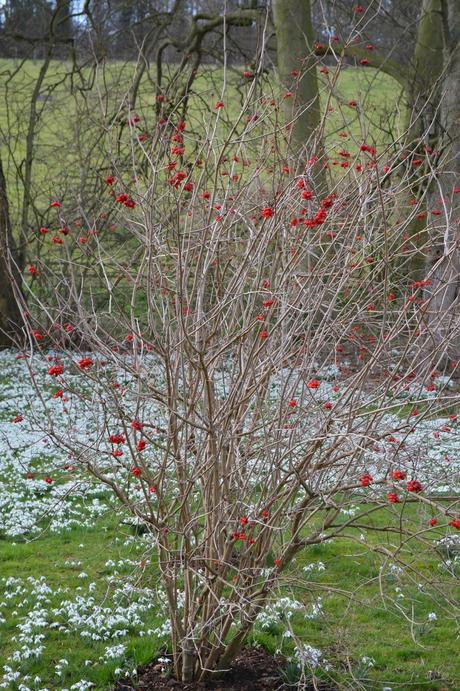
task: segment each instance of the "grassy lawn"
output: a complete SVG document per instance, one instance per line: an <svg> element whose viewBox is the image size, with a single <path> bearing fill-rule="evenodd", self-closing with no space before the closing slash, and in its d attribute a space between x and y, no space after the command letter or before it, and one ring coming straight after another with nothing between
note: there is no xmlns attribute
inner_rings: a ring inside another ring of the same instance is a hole
<svg viewBox="0 0 460 691"><path fill-rule="evenodd" d="M92 88L79 90L80 80L71 82L67 72L70 66L60 62L52 62L44 79L36 109L31 195L36 213L31 213L30 224L40 213L42 222L49 222L46 215L50 200L64 197L72 201L81 185L89 185L96 169L101 177L111 172L112 164L122 159L108 133L114 122L127 123L130 115L125 107L119 108L126 100L133 77L134 65L109 63L99 70ZM324 110L329 105L326 121L326 151L333 160L341 149L348 149L354 157L363 141L385 148L400 135L404 116L400 87L393 79L370 68L346 67L341 73L330 97L329 77L320 74L321 98ZM32 94L42 63L26 61L20 67L13 60L0 60L0 87L3 97L0 102L0 148L6 172L13 219L18 220L24 192L22 183ZM196 78L188 110L186 142L197 144L215 117L214 103L222 97L227 105L220 113L216 135L224 140L242 107L249 88L240 68L234 68L229 72L226 89L222 95L222 69L209 68ZM274 126L276 108L266 104L270 98L279 99L281 93L272 73L263 77L244 116L257 114L260 119L251 132L254 144L258 145L269 136ZM124 126L122 154L126 155L132 143L141 132L150 136L156 127L154 74L147 72L141 81L136 110L141 119L134 129ZM332 167L334 176L343 174L340 168ZM83 71L83 77L90 80L90 73ZM107 158L106 151L112 149L112 155ZM354 101L357 105L353 108L348 104ZM50 225L55 216L49 215Z"/></svg>
<svg viewBox="0 0 460 691"><path fill-rule="evenodd" d="M262 645L272 652L279 650L292 656L294 639L285 632L290 631L303 643L322 652L321 664L313 671L321 678L333 679L346 688L355 688L358 681L367 689L389 686L394 690L410 688L425 689L458 688L460 677L458 658L458 629L453 612L436 596L434 587L443 584L455 600L454 578L451 583L439 557L411 552L411 542L403 547L398 557L411 565L409 576L400 570L397 562L379 555L382 545L378 534L355 530L346 538L310 548L298 558L292 571L293 585L279 594L292 602L258 625L251 642ZM42 655L21 661L21 674L41 677L40 688L68 688L82 679L93 683L97 689L107 689L117 676L139 666L164 651L160 637L151 632L163 623L156 599L152 594L158 584L154 557L150 558L148 540L133 535L133 531L122 525L120 514L111 512L88 529L76 528L53 535L46 530L30 543L5 539L0 542L3 599L20 586L17 596L2 602L1 651L0 668L11 663L7 658L20 647L17 628L27 612L36 611L31 618L37 623L44 607L47 626L36 625L34 632L44 634ZM426 525L427 515L411 505L402 512L404 527ZM140 601L140 623L134 618L126 624L108 624L123 610ZM388 523L388 511L375 513L372 524L378 528ZM382 544L391 552L398 549L398 536L394 534ZM107 659L110 650L121 643L125 647L119 658ZM92 619L96 606L107 610L96 623ZM106 640L94 640L91 636L107 630ZM431 541L443 533L432 531L426 537ZM135 587L132 592L122 592L127 582ZM363 546L364 540L376 549L374 554ZM9 578L18 579L12 586ZM118 639L117 630L124 631Z"/></svg>
<svg viewBox="0 0 460 691"><path fill-rule="evenodd" d="M45 633L43 654L22 660L20 666L22 675L42 678L33 688L64 688L84 679L93 683L98 690L108 688L117 675L116 670L130 671L150 659L154 653L154 645L145 632L150 628L155 628L159 623L147 584L153 585L148 566L140 567L141 555L146 549L127 529L120 526L119 516L109 520L99 520L93 528L82 529L76 528L53 536L45 529L36 541L26 542L1 541L2 578L0 588L3 594L21 589L17 596L7 600L7 608L1 610L7 621L0 628L1 652L0 669L11 664L10 655L21 647L18 643L18 626L28 611L40 612L42 605L56 620L55 624L48 618L46 626L37 625L32 629L36 633ZM127 608L140 601L139 613L123 625L114 621ZM124 648L123 654L111 658L107 650L121 644ZM129 582L137 592L123 595L123 587ZM101 609L97 621L91 622L97 607ZM32 616L36 623L41 618ZM142 626L136 621L142 617ZM99 636L105 640L97 640L94 636ZM9 579L16 579L12 586ZM100 633L106 626L106 634ZM70 625L69 613L73 618ZM17 688L13 682L10 688Z"/></svg>

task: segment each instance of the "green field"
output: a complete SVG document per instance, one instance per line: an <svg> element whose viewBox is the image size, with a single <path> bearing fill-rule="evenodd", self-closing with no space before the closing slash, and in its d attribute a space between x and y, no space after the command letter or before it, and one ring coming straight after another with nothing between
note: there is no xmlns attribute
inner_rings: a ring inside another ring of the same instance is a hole
<svg viewBox="0 0 460 691"><path fill-rule="evenodd" d="M289 657L295 643L285 633L289 628L304 643L320 650L324 659L315 671L319 678L334 680L343 688L379 689L387 685L395 691L409 688L424 689L459 688L458 631L454 612L434 594L436 585L447 576L439 559L411 553L411 542L398 555L415 569L406 576L398 571L397 562L377 556L380 544L370 531L350 531L350 537L312 548L299 557L291 573L296 584L279 594L305 606L301 613L293 606L290 621L280 608L264 628L260 625L252 637L252 643L264 645L270 653L281 650ZM1 540L2 577L20 579L27 591L28 608L35 602L27 578L44 576L51 591L45 598L46 608L62 606L62 601L92 596L96 605L102 605L114 610L118 602L126 608L134 597L121 598L117 591L124 582L133 583L137 592L144 588L155 590L158 584L154 558L148 549L148 540L133 536L133 532L120 524L120 516L115 513L87 529L74 528L52 536L47 531L31 542ZM94 641L81 635L82 630L89 627L83 620L92 610L81 608L82 623L64 634L58 629L35 629L45 633L45 652L38 658L21 663L21 673L41 677L41 687L54 689L67 688L81 679L93 682L96 689L107 689L116 677L115 669L131 670L165 651L158 638L144 633L161 625L157 602L153 601L142 616L143 626L134 626L120 640L127 648L119 660L103 661L106 648L117 644L117 640ZM0 668L9 663L6 657L19 646L12 639L21 620L20 602L24 595L9 601L2 613L7 615L7 624L2 626ZM428 517L412 507L403 512L404 527L415 527ZM387 511L374 514L373 523L378 528L387 524ZM397 551L399 536L393 535L386 545L388 549ZM362 546L363 535L377 549L374 555ZM69 661L58 678L55 667L62 659ZM449 595L455 600L455 583L453 579ZM61 625L66 625L65 616L56 618ZM426 537L431 540L439 536L434 531ZM94 591L87 586L96 583ZM320 611L316 609L320 597Z"/></svg>
<svg viewBox="0 0 460 691"><path fill-rule="evenodd" d="M146 71L141 81L135 108L129 112L127 105L133 80L134 65L111 63L103 66L94 74L84 70L71 78L69 65L58 62L51 63L40 87L33 97L41 64L28 61L20 64L4 59L0 63L0 88L3 95L0 104L0 149L6 171L13 220L18 221L24 194L25 159L30 122L34 121L35 135L31 149L33 153L30 193L32 204L28 226L32 231L37 223L53 222L48 214L50 199L67 199L74 216L79 217L78 201L93 189L96 169L100 178L118 167L138 134L151 135L156 126L154 73ZM400 137L404 123L404 109L400 86L391 78L371 68L345 67L336 80L319 74L323 108L330 107L326 117L326 150L332 161L344 147L355 157L362 141L379 146L379 153ZM222 98L226 106L219 114L219 123L214 136L223 140L241 112L250 117L256 115L260 120L250 132L256 150L274 129L278 107L269 104L272 98L282 105L282 93L272 73L262 76L249 103L244 103L250 87L237 66L228 72L226 86L222 91L223 73L221 69L209 68L195 79L188 109L186 143L198 146L205 130L213 127L214 103ZM122 149L117 149L114 134L117 124L126 123L136 113L142 120L131 130L125 125L122 136ZM171 118L181 118L180 109ZM341 169L331 167L334 175ZM348 105L353 101L357 103L356 108Z"/></svg>

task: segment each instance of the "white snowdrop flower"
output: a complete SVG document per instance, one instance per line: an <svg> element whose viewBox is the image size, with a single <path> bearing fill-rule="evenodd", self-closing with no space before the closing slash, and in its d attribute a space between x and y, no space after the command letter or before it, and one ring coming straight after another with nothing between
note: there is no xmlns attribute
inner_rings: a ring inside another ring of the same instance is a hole
<svg viewBox="0 0 460 691"><path fill-rule="evenodd" d="M78 574L78 578L81 579L88 578L88 574L85 572L83 571Z"/></svg>
<svg viewBox="0 0 460 691"><path fill-rule="evenodd" d="M311 612L310 612L305 615L307 619L313 619L318 617L322 612L323 605L322 604L322 598L318 597L316 601L311 606Z"/></svg>
<svg viewBox="0 0 460 691"><path fill-rule="evenodd" d="M307 666L311 668L315 668L319 666L323 656L322 651L307 644L302 644L300 647L296 646L294 650L294 654L298 662L303 665Z"/></svg>
<svg viewBox="0 0 460 691"><path fill-rule="evenodd" d="M102 659L107 660L119 658L124 657L126 652L126 646L123 644L118 644L120 645L110 646L105 649L104 655Z"/></svg>
<svg viewBox="0 0 460 691"><path fill-rule="evenodd" d="M438 618L436 613L434 612L430 612L427 617L428 621L437 621Z"/></svg>
<svg viewBox="0 0 460 691"><path fill-rule="evenodd" d="M307 573L309 573L315 571L321 572L325 570L326 568L324 563L320 561L318 562L313 562L303 567L303 571Z"/></svg>
<svg viewBox="0 0 460 691"><path fill-rule="evenodd" d="M399 575L403 573L403 569L395 564L390 564L389 568L389 572L394 575Z"/></svg>
<svg viewBox="0 0 460 691"><path fill-rule="evenodd" d="M375 662L374 658L366 656L362 656L360 660L362 664L366 665L368 667L373 667L375 663Z"/></svg>
<svg viewBox="0 0 460 691"><path fill-rule="evenodd" d="M358 507L354 506L350 506L352 507L341 509L341 513L348 516L354 516L358 510Z"/></svg>

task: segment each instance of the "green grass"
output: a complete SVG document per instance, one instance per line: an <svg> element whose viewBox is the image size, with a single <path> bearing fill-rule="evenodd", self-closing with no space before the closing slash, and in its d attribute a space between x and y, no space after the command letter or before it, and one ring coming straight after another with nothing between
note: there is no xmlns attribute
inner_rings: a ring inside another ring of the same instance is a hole
<svg viewBox="0 0 460 691"><path fill-rule="evenodd" d="M381 534L350 529L348 537L313 547L299 556L289 573L293 586L282 593L309 606L320 596L323 604L321 615L310 620L296 611L292 618L293 630L302 642L320 649L330 666L329 670L317 670L317 676L334 680L343 688L353 688L352 676L359 678L365 689L379 689L386 685L394 691L410 688L435 690L460 688L460 672L458 658L458 625L453 614L427 583L422 591L417 584L425 579L445 589L455 599L455 589L439 568L440 560L427 551L422 554L412 550L410 542L400 554L420 575L412 579L406 575L385 574L379 579L383 557L365 548L359 538L362 531L372 547L394 550L398 544L398 536L387 537L381 544ZM105 565L108 559L140 561L145 546L131 539L128 545L123 544L130 533L120 525L119 516L102 519L91 530L74 529L58 535L51 535L45 531L37 540L27 543L4 540L0 542L3 577L46 577L46 583L55 591L58 587L68 589L67 598L72 599L91 582L96 582L95 601L111 598L106 578L110 571ZM93 642L74 633L64 635L46 628L45 654L39 659L28 663L24 669L33 676L40 675L43 685L50 689L66 688L83 678L94 683L96 689L108 689L113 682L115 668L121 664L115 661L88 668L85 662L102 656L106 647L119 641ZM140 666L161 652L157 638L129 636L119 640L127 645L128 665ZM270 653L282 649L286 655L292 654L293 641L282 636L286 625L281 621L266 630L256 630L250 641L265 646ZM12 641L21 612L0 629L2 633L0 670L9 654L19 646ZM426 512L415 506L407 506L402 513L405 527L426 525ZM155 566L150 563L135 576L136 585L155 588L158 581ZM384 510L376 513L367 523L379 527L388 524L388 512ZM69 661L61 681L54 673L55 666L62 657ZM305 574L303 566L323 561L326 570ZM162 623L154 608L147 618L148 626L154 628ZM119 582L137 571L132 564L119 574ZM54 605L64 598L62 594L49 597ZM436 612L438 619L432 622L427 621L429 612ZM439 535L430 530L426 535L431 541ZM374 659L371 667L361 661L365 657ZM89 576L82 581L78 576L83 571ZM403 596L398 598L397 587Z"/></svg>
<svg viewBox="0 0 460 691"><path fill-rule="evenodd" d="M134 64L109 63L99 70L94 86L86 90L78 90L79 80L74 78L72 90L68 64L56 61L51 63L40 92L45 100L37 102L36 134L34 148L31 193L34 206L41 218L31 213L29 223L53 223L56 215L47 212L50 200L64 196L72 201L77 195L78 186L88 178L92 179L95 169L100 170L100 177L111 171L112 161L120 159L113 136L104 134L115 117L126 123L129 113L119 105L126 101L134 70ZM331 109L326 118L326 149L332 160L343 147L355 154L363 140L381 147L387 146L400 135L403 121L400 87L393 79L370 68L347 68L342 70L330 102ZM42 63L25 62L20 66L15 61L2 59L0 63L0 148L6 171L13 220L18 221L24 192L21 180L23 172L32 93ZM213 105L221 96L223 73L221 69L207 67L195 80L187 117L186 144L196 143L215 116ZM229 71L226 91L223 96L226 106L219 116L218 137L223 139L240 112L249 84L242 78L240 67ZM247 113L262 112L261 122L250 135L256 145L265 140L273 127L275 110L263 103L272 96L278 98L282 92L271 73L264 78ZM154 71L146 73L141 83L135 111L142 119L139 131L152 132L156 124ZM323 110L328 102L329 90L325 76L319 75ZM125 127L124 146L129 146L131 136ZM350 108L348 104L352 99L358 102L358 108ZM90 71L82 71L83 77L89 81ZM339 137L339 133L348 134L348 138ZM108 96L99 97L100 92Z"/></svg>
<svg viewBox="0 0 460 691"><path fill-rule="evenodd" d="M85 595L88 584L95 582L97 586L93 594L97 604L111 605L114 585L107 582L106 577L113 571L105 566L108 560L129 559L137 563L121 569L114 583L122 584L129 578L139 587L155 586L156 580L148 565L143 570L139 566L145 546L140 550L133 540L128 546L122 543L132 534L120 525L119 517L115 515L110 519L100 520L94 528L86 529L75 528L56 535L50 535L46 528L40 537L30 542L0 541L1 578L13 577L24 579L45 577L46 583L53 591L46 603L46 607L57 607L63 599L74 599L79 593ZM40 675L42 687L57 689L84 679L93 683L97 689L106 689L115 679L114 672L117 667L133 668L144 664L152 656L152 640L140 637L131 632L121 640L94 641L74 633L63 635L58 631L46 627L45 653L37 659L21 664L22 674ZM6 625L0 627L0 671L6 663L8 655L19 648L18 642L13 642L12 637L18 634L17 626L25 612L17 609L16 616L8 616ZM121 642L127 646L126 663L115 660L91 668L86 665L87 660L96 660L103 655L106 648ZM154 628L161 623L154 610L145 617L145 624ZM70 664L63 669L63 675L60 679L55 672L55 666L61 658L66 658ZM86 579L78 578L81 572L88 574ZM3 586L0 582L0 601Z"/></svg>
<svg viewBox="0 0 460 691"><path fill-rule="evenodd" d="M403 547L399 556L411 566L412 573L394 575L379 571L385 559L377 553L381 546L396 551L398 536L387 536L381 544L381 535L367 531L349 530L350 537L312 547L298 558L293 573L306 585L293 588L293 596L308 603L320 595L323 599L323 611L320 617L307 621L300 615L293 615L294 629L302 641L320 649L331 665L330 672L320 672L318 676L333 679L343 688L354 688L352 677L360 680L366 689L379 689L387 685L394 691L410 688L423 689L460 688L460 666L458 656L459 621L452 609L436 595L432 585L440 585L443 579L439 559L428 550L421 553L414 543ZM406 529L427 524L426 512L415 506L407 506L401 512ZM275 632L255 634L254 638L272 652L280 647L281 629ZM366 522L378 528L389 524L387 510L375 512ZM322 561L326 569L308 576L302 571L303 566ZM458 570L457 578L446 584L447 592L454 602L458 600ZM362 532L375 552L366 549L359 541ZM373 658L372 667L362 663L362 657ZM439 618L429 623L428 615L434 611ZM430 541L439 536L433 531L426 531Z"/></svg>

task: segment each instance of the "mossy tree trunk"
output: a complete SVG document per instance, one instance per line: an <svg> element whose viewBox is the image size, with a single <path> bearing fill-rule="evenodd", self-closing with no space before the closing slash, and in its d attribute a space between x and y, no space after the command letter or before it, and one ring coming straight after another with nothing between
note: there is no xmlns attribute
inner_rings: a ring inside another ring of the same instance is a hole
<svg viewBox="0 0 460 691"><path fill-rule="evenodd" d="M415 144L425 131L427 136L436 139L439 133L439 118L437 114L440 102L441 80L444 64L444 29L442 0L422 0L420 15L417 28L417 34L412 63L411 77L408 98L409 104L407 128L408 132L408 143L415 142Z"/></svg>
<svg viewBox="0 0 460 691"><path fill-rule="evenodd" d="M321 136L320 129L321 117L313 31L310 0L273 0L273 10L276 35L278 72L283 88L293 95L284 98L285 122L289 129L289 154L296 160L299 172L304 166L306 161L315 155L321 158ZM315 176L318 182L323 182L324 175L321 160L315 169Z"/></svg>
<svg viewBox="0 0 460 691"><path fill-rule="evenodd" d="M416 39L407 89L406 147L409 154L417 152L425 158L425 147L436 148L442 132L440 106L442 98L442 78L444 66L444 29L442 0L422 0ZM414 280L421 280L425 272L426 256L426 248L428 241L427 219L414 219L410 231L416 245L420 250L413 258L411 265L411 275ZM410 190L411 196L418 197L426 184L414 182ZM434 195L429 191L428 200ZM419 172L426 173L425 168Z"/></svg>
<svg viewBox="0 0 460 691"><path fill-rule="evenodd" d="M460 3L456 0L445 0L442 4L443 10L445 50L444 61L444 77L442 82L441 119L442 134L437 142L440 153L437 177L435 181L437 197L441 197L444 210L444 218L434 241L427 268L430 273L432 284L427 295L429 299L427 311L427 321L429 337L434 346L444 343L444 353L447 357L458 359L460 354L460 194L454 191L460 189Z"/></svg>
<svg viewBox="0 0 460 691"><path fill-rule="evenodd" d="M22 322L21 314L14 295L13 286L13 281L17 281L20 286L20 277L15 264L15 250L11 230L7 192L1 157L0 160L0 348L9 347L15 344L14 340L21 328Z"/></svg>

